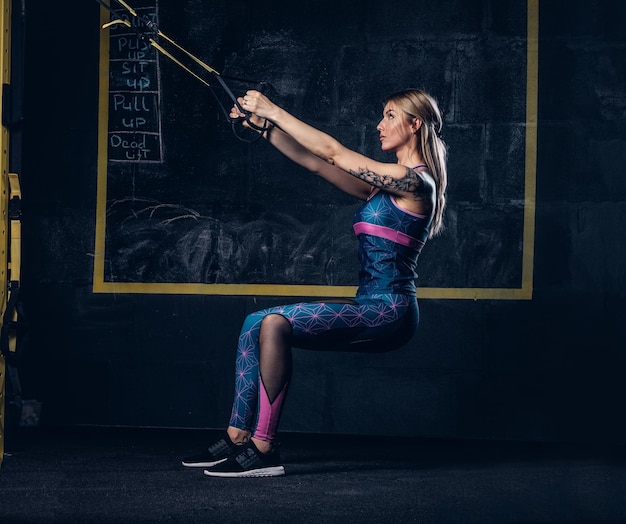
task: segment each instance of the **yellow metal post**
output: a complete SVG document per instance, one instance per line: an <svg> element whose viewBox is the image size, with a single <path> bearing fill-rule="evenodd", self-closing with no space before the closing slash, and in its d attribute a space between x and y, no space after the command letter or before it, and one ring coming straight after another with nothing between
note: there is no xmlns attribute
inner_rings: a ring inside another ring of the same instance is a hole
<svg viewBox="0 0 626 524"><path fill-rule="evenodd" d="M0 178L0 315L0 323L7 305L8 253L8 236L9 166L9 131L3 124L0 139L0 163L2 176ZM10 84L10 77L11 37L10 33L11 25L11 0L2 0L2 12L0 18L0 32L2 40L2 51L0 55L0 71L3 86ZM5 442L4 425L6 396L5 392L6 378L6 368L4 359L0 354L0 467L4 456ZM0 98L0 115L4 109Z"/></svg>

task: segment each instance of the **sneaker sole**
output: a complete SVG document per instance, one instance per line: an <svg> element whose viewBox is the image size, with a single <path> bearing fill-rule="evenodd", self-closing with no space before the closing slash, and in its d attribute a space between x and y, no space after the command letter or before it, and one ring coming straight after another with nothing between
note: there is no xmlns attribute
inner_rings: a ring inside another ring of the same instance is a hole
<svg viewBox="0 0 626 524"><path fill-rule="evenodd" d="M259 477L273 477L285 475L285 470L283 466L275 466L273 467L263 468L239 472L216 472L207 470L203 471L205 475L215 477L230 478Z"/></svg>
<svg viewBox="0 0 626 524"><path fill-rule="evenodd" d="M206 468L211 467L226 461L227 459L228 458L224 458L219 460L211 462L199 462L191 463L182 461L182 465L186 467L195 468Z"/></svg>

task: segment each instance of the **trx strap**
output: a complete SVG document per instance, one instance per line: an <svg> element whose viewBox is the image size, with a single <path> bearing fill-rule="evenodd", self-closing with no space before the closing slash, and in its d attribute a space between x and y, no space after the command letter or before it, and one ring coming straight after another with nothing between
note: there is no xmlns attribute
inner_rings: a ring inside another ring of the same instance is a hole
<svg viewBox="0 0 626 524"><path fill-rule="evenodd" d="M177 65L209 88L226 118L231 125L236 138L248 143L254 142L260 138L264 132L273 126L266 120L264 125L260 126L251 121L251 113L243 109L236 97L226 83L225 79L253 84L257 90L263 92L268 85L267 83L234 77L226 77L210 66L192 54L162 32L155 23L146 16L142 16L123 0L111 0L125 9L123 13L113 8L103 0L95 0L110 13L112 20L102 26L102 30L118 24L123 25L133 30L141 41L145 42L172 61ZM199 66L207 73L216 79L220 86L240 112L245 115L244 119L250 127L259 132L257 136L251 140L245 139L237 133L236 126L242 124L242 118L231 118L229 112L222 103L209 82L186 65L182 60L190 60ZM183 54L179 59L175 53ZM169 44L173 49L166 49ZM131 18L135 23L131 23Z"/></svg>

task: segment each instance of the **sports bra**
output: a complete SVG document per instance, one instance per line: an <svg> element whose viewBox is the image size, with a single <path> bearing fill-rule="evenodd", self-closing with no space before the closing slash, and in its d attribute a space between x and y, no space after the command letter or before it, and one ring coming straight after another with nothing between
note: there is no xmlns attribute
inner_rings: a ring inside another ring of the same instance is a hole
<svg viewBox="0 0 626 524"><path fill-rule="evenodd" d="M428 237L433 215L423 215L407 211L399 207L392 194L382 191L373 191L367 201L362 204L355 214L353 224L353 229L359 240L359 258L361 265L359 290L357 294L388 293L415 293L415 287L417 259Z"/></svg>

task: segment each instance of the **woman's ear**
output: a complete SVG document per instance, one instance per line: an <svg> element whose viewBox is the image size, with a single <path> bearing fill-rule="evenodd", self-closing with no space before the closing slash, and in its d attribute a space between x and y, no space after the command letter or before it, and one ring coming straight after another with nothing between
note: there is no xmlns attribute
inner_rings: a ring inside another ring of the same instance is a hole
<svg viewBox="0 0 626 524"><path fill-rule="evenodd" d="M415 135L422 125L422 123L421 119L417 118L414 118L411 124L411 128L413 135L414 133Z"/></svg>

